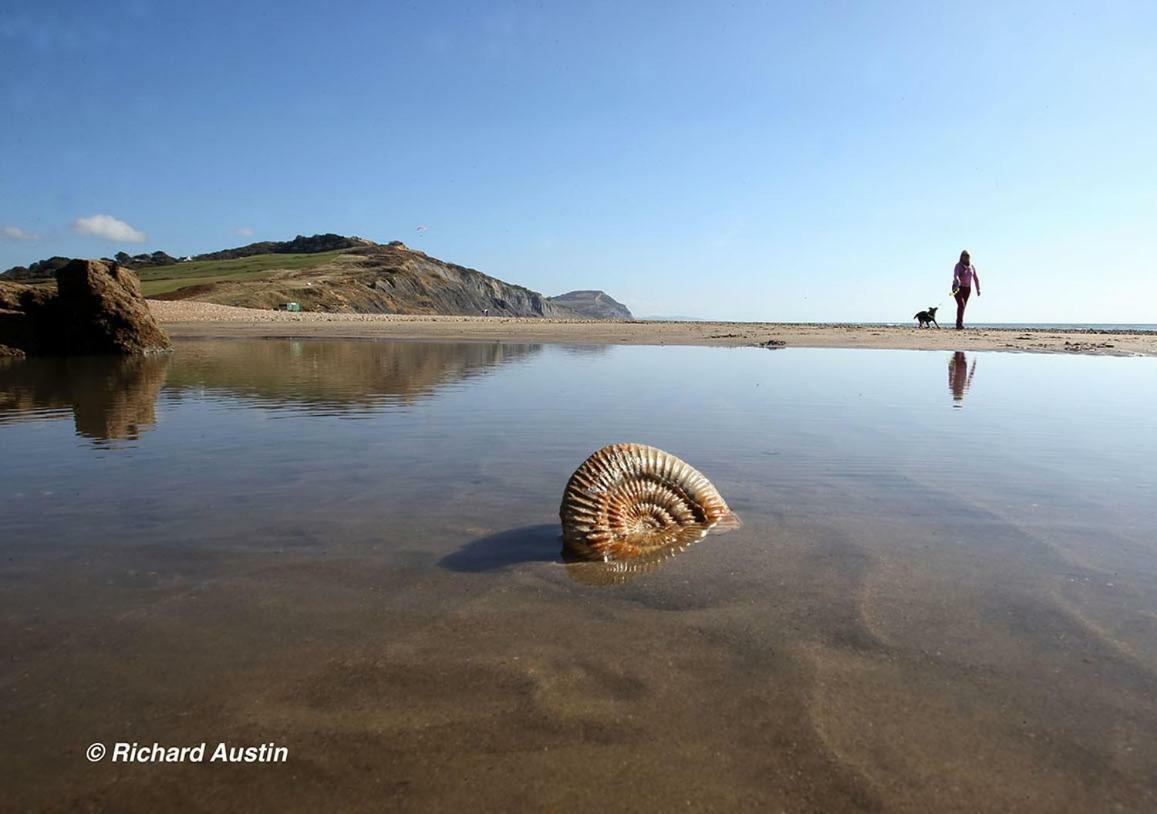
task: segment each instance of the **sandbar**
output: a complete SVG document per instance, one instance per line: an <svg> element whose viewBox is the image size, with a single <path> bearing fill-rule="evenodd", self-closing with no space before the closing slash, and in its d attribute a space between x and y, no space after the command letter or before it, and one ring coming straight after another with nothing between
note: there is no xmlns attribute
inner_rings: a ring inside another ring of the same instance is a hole
<svg viewBox="0 0 1157 814"><path fill-rule="evenodd" d="M604 344L837 348L1064 353L1121 356L1157 356L1157 332L1086 329L1001 328L921 328L898 325L672 321L600 321L499 317L333 313L295 313L243 308L201 302L149 300L150 308L173 338L239 337L254 338L369 338L407 340L545 342L571 344Z"/></svg>

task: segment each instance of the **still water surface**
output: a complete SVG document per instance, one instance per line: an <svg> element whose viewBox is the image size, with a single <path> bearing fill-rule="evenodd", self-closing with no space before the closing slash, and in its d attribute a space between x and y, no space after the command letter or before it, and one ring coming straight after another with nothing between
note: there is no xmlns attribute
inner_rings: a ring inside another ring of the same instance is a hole
<svg viewBox="0 0 1157 814"><path fill-rule="evenodd" d="M0 761L14 808L104 806L119 810L272 806L303 810L506 808L669 808L1154 810L1157 790L1157 360L988 353L223 340L180 343L170 359L28 361L0 366ZM631 440L671 450L708 475L745 523L741 530L702 541L649 572L611 575L560 560L557 506L569 474L600 445ZM287 765L90 765L85 747L122 740L169 745L278 743L291 751Z"/></svg>

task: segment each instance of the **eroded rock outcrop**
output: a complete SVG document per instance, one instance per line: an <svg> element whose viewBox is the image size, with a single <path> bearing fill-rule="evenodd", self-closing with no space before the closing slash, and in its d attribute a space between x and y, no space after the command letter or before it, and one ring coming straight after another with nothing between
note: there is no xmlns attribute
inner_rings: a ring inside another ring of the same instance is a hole
<svg viewBox="0 0 1157 814"><path fill-rule="evenodd" d="M111 354L140 355L170 350L172 344L151 313L141 293L138 279L132 271L116 264L90 260L74 260L56 271L57 290L55 294L48 288L0 282L0 344L19 349L30 355L58 356Z"/></svg>
<svg viewBox="0 0 1157 814"><path fill-rule="evenodd" d="M633 315L627 307L600 290L578 290L547 298L554 304L568 309L588 319L633 319Z"/></svg>

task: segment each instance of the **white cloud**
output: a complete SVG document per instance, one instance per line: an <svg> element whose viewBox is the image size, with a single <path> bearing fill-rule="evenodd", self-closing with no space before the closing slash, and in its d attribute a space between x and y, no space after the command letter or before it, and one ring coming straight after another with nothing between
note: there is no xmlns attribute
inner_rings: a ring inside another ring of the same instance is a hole
<svg viewBox="0 0 1157 814"><path fill-rule="evenodd" d="M33 233L29 233L18 227L12 226L7 226L0 229L0 234L9 239L24 241L31 241L40 240L40 235Z"/></svg>
<svg viewBox="0 0 1157 814"><path fill-rule="evenodd" d="M143 243L147 239L145 233L112 216L104 214L97 214L90 217L77 219L72 225L73 230L80 234L97 236L114 242Z"/></svg>
<svg viewBox="0 0 1157 814"><path fill-rule="evenodd" d="M238 228L234 230L236 235L244 237L249 237L254 234L254 230L252 227L244 226Z"/></svg>

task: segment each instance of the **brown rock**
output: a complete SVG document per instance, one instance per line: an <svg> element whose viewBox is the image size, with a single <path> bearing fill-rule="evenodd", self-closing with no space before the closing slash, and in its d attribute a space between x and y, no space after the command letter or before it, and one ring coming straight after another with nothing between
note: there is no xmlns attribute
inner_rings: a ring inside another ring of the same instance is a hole
<svg viewBox="0 0 1157 814"><path fill-rule="evenodd" d="M0 311L23 312L47 303L56 298L52 290L41 285L31 285L12 283L7 283L0 281Z"/></svg>
<svg viewBox="0 0 1157 814"><path fill-rule="evenodd" d="M23 309L20 301L22 292L26 290L29 286L7 282L0 280L0 311L18 311Z"/></svg>
<svg viewBox="0 0 1157 814"><path fill-rule="evenodd" d="M141 293L138 278L133 272L115 264L86 260L75 260L56 272L58 293L56 299L47 310L51 312L53 324L47 338L55 353L67 355L122 354L134 355L164 351L171 348L171 343L152 315Z"/></svg>
<svg viewBox="0 0 1157 814"><path fill-rule="evenodd" d="M5 309L0 304L0 346L22 349L28 345L28 326L26 317L22 311Z"/></svg>
<svg viewBox="0 0 1157 814"><path fill-rule="evenodd" d="M172 348L169 340L151 313L140 291L138 279L133 272L117 265L99 261L75 260L56 271L57 292L54 296L47 288L0 283L0 343L22 348L32 355L83 355L106 354L135 355L164 351Z"/></svg>
<svg viewBox="0 0 1157 814"><path fill-rule="evenodd" d="M21 350L21 354L34 343L34 326L27 313L53 300L55 294L46 288L21 284L8 283L0 281L0 345ZM13 354L6 354L10 359Z"/></svg>

